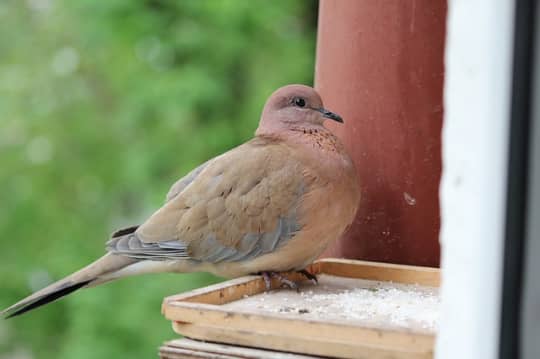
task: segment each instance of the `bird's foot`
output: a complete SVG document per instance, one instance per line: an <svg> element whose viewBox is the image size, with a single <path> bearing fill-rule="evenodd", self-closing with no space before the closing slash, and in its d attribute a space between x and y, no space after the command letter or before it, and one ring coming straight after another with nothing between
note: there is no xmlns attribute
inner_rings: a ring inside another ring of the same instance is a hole
<svg viewBox="0 0 540 359"><path fill-rule="evenodd" d="M311 273L308 271L304 269L297 271L299 273L306 277L307 279L312 281L314 285L318 284L318 279L316 275Z"/></svg>
<svg viewBox="0 0 540 359"><path fill-rule="evenodd" d="M262 272L261 274L263 277L265 284L265 290L268 291L271 289L271 277L269 273L270 272Z"/></svg>
<svg viewBox="0 0 540 359"><path fill-rule="evenodd" d="M281 287L288 287L289 289L293 289L297 291L299 290L299 288L297 284L293 281L286 278L279 273L270 271L271 272L262 272L261 274L263 277L265 283L266 291L272 290L271 289L271 279L274 278L278 279Z"/></svg>

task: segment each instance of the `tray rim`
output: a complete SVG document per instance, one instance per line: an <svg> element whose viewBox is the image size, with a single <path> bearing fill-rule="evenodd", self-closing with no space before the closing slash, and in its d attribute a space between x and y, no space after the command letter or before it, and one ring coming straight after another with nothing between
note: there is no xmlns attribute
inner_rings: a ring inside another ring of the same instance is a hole
<svg viewBox="0 0 540 359"><path fill-rule="evenodd" d="M308 337L320 343L350 345L377 350L408 353L421 356L432 353L436 334L407 328L385 328L318 319L308 319L275 313L258 313L250 311L224 309L221 305L244 298L244 294L251 295L259 294L265 290L265 284L261 276L246 276L184 293L166 297L163 302L162 311L165 317L173 322L173 329L178 333L192 338L211 341L210 337L223 330L223 342L244 345L250 345L239 333L244 333L255 325L260 327L257 335L264 335L264 331L278 331L280 338L296 339L300 342ZM355 278L409 284L415 283L429 287L438 287L440 282L440 270L436 268L341 259L330 258L317 261L307 268L311 273L335 275L342 277ZM264 346L268 349L285 350L283 340L279 344ZM287 277L293 280L303 279L302 275L290 272ZM276 279L272 284L276 289L279 284ZM320 355L320 351L308 353Z"/></svg>
<svg viewBox="0 0 540 359"><path fill-rule="evenodd" d="M379 262L333 258L324 258L316 261L306 269L314 274L323 274L334 275L343 277L392 282L392 280L386 280L387 276L396 272L407 272L416 274L415 278L420 279L421 283L411 280L405 280L395 281L396 283L411 284L417 284L429 287L439 287L440 283L440 269L438 268L407 265ZM257 275L249 275L193 290L185 293L177 294L165 297L162 304L162 313L165 314L165 307L172 302L197 302L198 299L213 292L222 290L228 287L243 285L254 282L257 289L261 288L260 294L264 289L264 282L261 276ZM283 275L290 279L302 280L304 277L297 273L287 273ZM366 269L370 270L369 276L365 276L352 275ZM374 276L373 270L382 270L386 272L379 276ZM279 284L276 280L272 280L272 289L278 288ZM348 271L338 270L345 267L354 268L354 271ZM224 303L214 305L226 304Z"/></svg>

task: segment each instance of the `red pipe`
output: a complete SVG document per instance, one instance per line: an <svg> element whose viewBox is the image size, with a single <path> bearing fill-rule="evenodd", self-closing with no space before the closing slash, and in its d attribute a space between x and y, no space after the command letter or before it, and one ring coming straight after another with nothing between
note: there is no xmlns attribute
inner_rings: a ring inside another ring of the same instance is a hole
<svg viewBox="0 0 540 359"><path fill-rule="evenodd" d="M316 73L316 87L325 101L325 106L345 118L345 126L329 125L344 142L356 164L361 182L362 194L360 209L351 230L323 255L398 263L435 266L439 264L440 251L438 237L440 224L438 195L441 170L441 132L442 120L443 62L447 1L436 0L396 1L320 0Z"/></svg>

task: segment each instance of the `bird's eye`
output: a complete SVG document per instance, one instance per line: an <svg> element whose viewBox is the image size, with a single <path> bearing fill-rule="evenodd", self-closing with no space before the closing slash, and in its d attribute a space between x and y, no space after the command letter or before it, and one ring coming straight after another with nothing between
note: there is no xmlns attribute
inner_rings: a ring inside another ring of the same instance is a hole
<svg viewBox="0 0 540 359"><path fill-rule="evenodd" d="M293 103L294 105L302 108L303 106L304 108L306 104L304 99L299 97L295 97L293 100Z"/></svg>

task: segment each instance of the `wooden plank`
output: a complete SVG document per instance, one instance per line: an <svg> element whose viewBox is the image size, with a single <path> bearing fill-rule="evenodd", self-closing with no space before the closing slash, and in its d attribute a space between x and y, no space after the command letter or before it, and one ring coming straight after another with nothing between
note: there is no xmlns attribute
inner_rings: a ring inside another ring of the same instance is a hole
<svg viewBox="0 0 540 359"><path fill-rule="evenodd" d="M235 346L203 341L193 340L185 338L170 341L165 343L160 349L160 353L165 353L170 356L163 358L178 358L181 356L173 356L178 354L185 355L203 355L196 358L214 358L218 359L231 358L254 359L316 359L321 357L297 354L278 351L258 349L246 347Z"/></svg>
<svg viewBox="0 0 540 359"><path fill-rule="evenodd" d="M160 358L165 359L237 359L242 357L225 355L222 354L210 353L198 350L192 350L180 348L168 347L160 347Z"/></svg>
<svg viewBox="0 0 540 359"><path fill-rule="evenodd" d="M190 302L208 304L221 305L241 299L246 295L250 296L264 292L266 289L265 282L261 276L247 276L231 280L181 294L170 296L165 298L162 305L162 313L164 313L165 308L169 303L176 302ZM300 282L307 279L299 273L284 273L283 276L296 282ZM272 279L271 284L271 289L278 289L281 283L276 279Z"/></svg>
<svg viewBox="0 0 540 359"><path fill-rule="evenodd" d="M221 305L242 298L236 296L233 290L228 289L231 288L244 288L244 293L254 292L253 294L258 293L259 287L259 283L262 279L258 276L246 276L224 282L193 290L189 292L166 297L163 303L163 307L172 302L195 302L209 304Z"/></svg>
<svg viewBox="0 0 540 359"><path fill-rule="evenodd" d="M375 262L330 258L332 259L323 259L316 262L316 272L345 277L367 279L381 281L386 281L409 284L417 284L427 286L438 287L440 284L440 270L436 268L403 265Z"/></svg>
<svg viewBox="0 0 540 359"><path fill-rule="evenodd" d="M297 335L284 337L278 332L257 332L241 330L234 330L228 327L212 326L206 326L174 322L173 329L178 332L182 332L187 337L202 340L209 340L239 345L300 353L345 358L370 359L431 359L433 355L431 349L424 351L420 349L409 349L397 348L390 345L382 345L378 346L362 343L360 338L355 345L347 342L332 341L320 342L309 336L304 335L300 331Z"/></svg>
<svg viewBox="0 0 540 359"><path fill-rule="evenodd" d="M419 334L408 331L387 330L346 325L338 322L326 322L322 320L302 320L286 318L277 314L273 315L261 315L250 313L242 313L232 312L206 305L191 303L180 305L172 302L165 314L168 319L175 318L182 318L182 323L192 323L203 326L219 326L240 331L249 331L261 333L274 330L284 337L293 337L300 332L315 341L335 340L343 343L347 342L356 343L360 341L375 345L386 345L390 343L397 348L427 350L433 347L434 339L432 335ZM181 332L177 333L186 334Z"/></svg>

